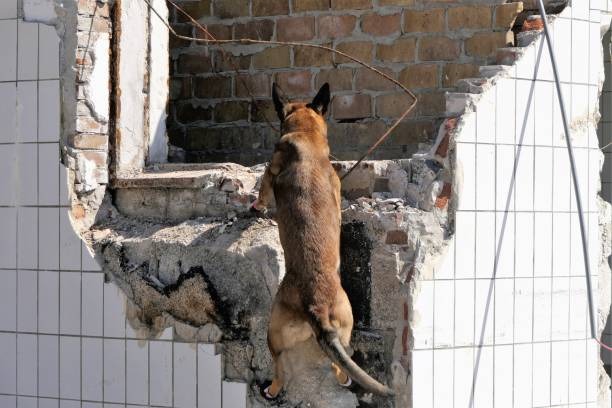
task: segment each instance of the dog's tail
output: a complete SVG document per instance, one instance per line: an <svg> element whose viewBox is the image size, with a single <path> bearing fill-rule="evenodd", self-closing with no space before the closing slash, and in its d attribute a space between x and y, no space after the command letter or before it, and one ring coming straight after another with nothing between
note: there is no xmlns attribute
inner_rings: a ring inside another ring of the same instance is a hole
<svg viewBox="0 0 612 408"><path fill-rule="evenodd" d="M332 361L339 365L348 375L366 390L375 394L389 397L395 395L394 391L388 387L375 380L356 364L350 357L342 345L336 332L331 330L319 330L317 338L319 344Z"/></svg>

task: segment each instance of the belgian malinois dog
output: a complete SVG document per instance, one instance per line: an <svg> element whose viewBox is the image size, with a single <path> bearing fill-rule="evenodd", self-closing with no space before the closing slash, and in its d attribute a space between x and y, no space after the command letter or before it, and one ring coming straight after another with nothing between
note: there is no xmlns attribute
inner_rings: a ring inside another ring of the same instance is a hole
<svg viewBox="0 0 612 408"><path fill-rule="evenodd" d="M314 335L322 348L332 361L332 368L340 385L349 386L353 379L369 392L387 396L393 395L393 391L368 375L347 354L353 323L352 309L347 296L341 285L339 269L340 260L341 197L339 179L330 162L326 123L324 119L330 100L330 89L326 82L311 103L289 103L275 83L273 89L274 106L281 123L281 137L275 148L272 158L264 173L258 197L251 207L257 211L263 211L274 199L280 239L284 252L286 271L273 303L268 331L268 345L275 364L275 377L269 386L262 386L262 395L268 399L275 399L283 388L283 369L280 354Z"/></svg>

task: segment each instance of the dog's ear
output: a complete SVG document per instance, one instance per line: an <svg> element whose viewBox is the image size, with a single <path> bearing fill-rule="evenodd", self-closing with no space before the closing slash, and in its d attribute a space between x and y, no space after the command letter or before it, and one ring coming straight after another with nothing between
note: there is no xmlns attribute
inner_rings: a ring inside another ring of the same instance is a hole
<svg viewBox="0 0 612 408"><path fill-rule="evenodd" d="M325 83L321 88L310 104L306 105L310 108L323 115L327 112L328 106L330 102L330 88L328 83Z"/></svg>
<svg viewBox="0 0 612 408"><path fill-rule="evenodd" d="M284 121L285 117L284 107L287 102L287 99L284 93L276 83L273 83L273 87L272 92L273 100L276 112L281 122Z"/></svg>

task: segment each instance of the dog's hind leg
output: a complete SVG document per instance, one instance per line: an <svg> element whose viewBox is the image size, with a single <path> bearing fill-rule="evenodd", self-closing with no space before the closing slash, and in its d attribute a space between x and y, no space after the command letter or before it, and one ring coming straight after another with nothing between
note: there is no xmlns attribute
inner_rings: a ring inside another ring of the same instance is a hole
<svg viewBox="0 0 612 408"><path fill-rule="evenodd" d="M349 348L353 324L353 318L351 306L345 291L341 288L339 288L334 305L331 311L331 323L337 331L340 342L345 349L345 350ZM351 385L351 379L336 363L332 363L332 369L339 384L347 387Z"/></svg>

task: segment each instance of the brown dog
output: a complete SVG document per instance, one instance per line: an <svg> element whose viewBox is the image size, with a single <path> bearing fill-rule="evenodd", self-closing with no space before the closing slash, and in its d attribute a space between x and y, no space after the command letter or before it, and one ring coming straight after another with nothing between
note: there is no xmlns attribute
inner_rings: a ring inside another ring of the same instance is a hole
<svg viewBox="0 0 612 408"><path fill-rule="evenodd" d="M273 304L268 331L268 343L275 365L275 377L271 385L262 392L266 398L276 398L283 387L283 367L279 357L282 352L289 349L315 335L324 352L330 357L336 377L342 385L349 385L352 378L368 391L383 395L393 395L392 390L373 379L352 361L345 350L349 345L353 322L352 310L347 296L341 285L339 272L341 215L340 206L340 181L329 160L329 148L327 138L327 127L323 117L330 101L329 84L324 84L311 103L288 103L275 83L273 89L273 98L276 110L281 122L282 137L276 145L272 159L264 174L257 201L253 204L254 210L263 210L275 199L280 239L284 251L286 274L280 285Z"/></svg>

